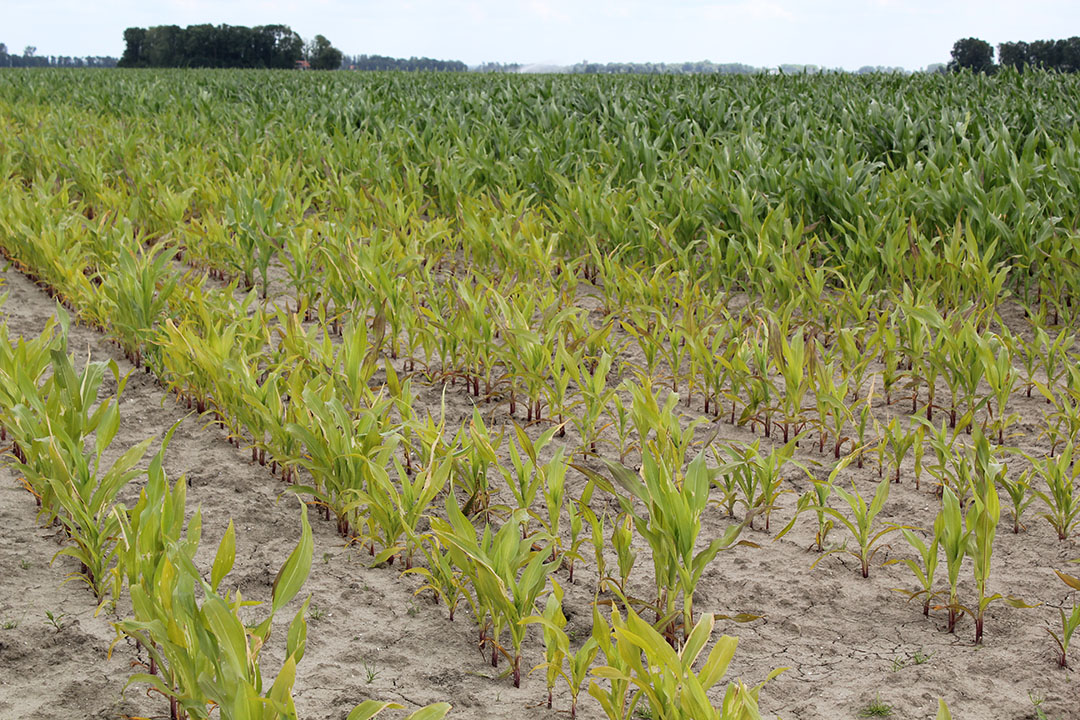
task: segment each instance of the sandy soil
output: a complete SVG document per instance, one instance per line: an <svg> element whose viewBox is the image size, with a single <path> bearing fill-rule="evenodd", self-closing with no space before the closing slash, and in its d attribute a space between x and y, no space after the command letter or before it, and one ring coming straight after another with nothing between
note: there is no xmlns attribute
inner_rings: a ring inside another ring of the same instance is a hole
<svg viewBox="0 0 1080 720"><path fill-rule="evenodd" d="M894 588L914 588L912 575L900 565L877 566L881 560L905 555L906 545L897 534L864 580L848 555L828 556L812 571L813 520L806 516L779 542L772 538L791 515L798 493L810 487L803 472L792 466L785 474L789 489L773 516L772 533L749 529L745 537L761 545L722 553L706 572L694 604L698 612L762 614L762 619L746 624L718 621L718 630L742 638L729 675L757 683L774 667L790 668L763 690L762 705L768 718L855 718L875 699L891 706L894 718L933 718L939 696L947 700L955 717L1000 720L1036 717L1036 700L1049 718L1080 718L1080 678L1055 666L1047 628L1068 594L1053 572L1080 556L1078 540L1060 542L1032 507L1025 516L1028 531L1013 536L1009 511L1004 511L995 548L991 590L1045 605L1022 611L996 602L987 613L985 646L973 646L973 624L965 618L953 636L945 632L942 611L927 619ZM329 522L315 522L315 564L304 592L312 594L308 649L298 673L296 699L302 718L343 718L355 703L372 697L413 706L448 700L456 718L558 717L537 705L545 696L543 678L537 672L518 689L492 669L476 646L474 626L463 607L452 624L443 607L413 593L420 583L392 568L369 568L367 553L345 546ZM49 564L59 545L51 530L36 527L34 502L6 467L0 470L0 718L167 716L167 704L135 687L122 692L136 650L123 641L106 660L116 614L95 612L93 597L78 581L61 584L74 565L64 556ZM251 464L249 452L229 446L218 430L189 415L147 375L137 373L122 398L123 425L115 445L116 452L183 419L165 457L169 477L188 476L190 512L201 506L204 518L203 554L209 558L230 518L237 524L237 564L229 580L252 599L268 599L274 574L298 538L298 503L265 468ZM51 301L20 275L0 274L11 297L1 311L13 335L36 335L53 309ZM937 502L927 484L915 490L910 454L883 514L886 521L926 527L931 523ZM581 639L589 632L595 574L579 565L565 601L572 634ZM132 368L101 335L81 327L72 329L70 348ZM1037 453L1037 421L1046 405L1015 395L1013 403L1023 416L1021 448ZM471 400L460 386L447 391L449 425L471 414ZM641 551L631 585L632 593L647 596L651 585L651 563ZM748 429L719 424L701 430L722 440L755 440ZM845 471L866 494L877 481L873 462L866 469ZM718 509L707 514L703 542L721 533L728 522ZM526 643L525 669L538 664L543 647L537 632ZM443 388L420 388L419 404L437 411ZM800 449L797 459L807 464L821 459L820 475L827 472L829 457L816 455L816 447ZM598 704L582 695L581 717L602 718ZM277 669L277 645L264 653L266 667ZM971 596L970 568L964 565L962 590ZM556 696L556 711L569 708L566 692ZM47 621L46 610L62 617L59 630ZM282 643L288 608L274 639ZM570 497L582 487L579 477L568 487ZM845 539L838 528L829 539L838 543ZM879 408L882 418L898 409Z"/></svg>

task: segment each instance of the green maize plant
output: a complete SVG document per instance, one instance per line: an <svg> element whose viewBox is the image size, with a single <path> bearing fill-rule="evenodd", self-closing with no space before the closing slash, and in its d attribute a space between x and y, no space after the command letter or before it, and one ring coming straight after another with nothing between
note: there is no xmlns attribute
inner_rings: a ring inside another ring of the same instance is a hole
<svg viewBox="0 0 1080 720"><path fill-rule="evenodd" d="M453 456L437 458L433 455L427 459L423 468L410 475L395 457L392 462L398 479L395 483L387 472L376 463L385 458L387 453L378 455L370 467L366 490L353 489L349 492L363 507L373 526L377 527L377 538L383 545L383 550L375 556L372 564L393 563L395 556L402 556L405 570L412 568L413 553L421 543L418 528L421 519L427 512L431 504L447 485L452 472Z"/></svg>
<svg viewBox="0 0 1080 720"><path fill-rule="evenodd" d="M973 501L968 507L964 522L970 531L967 541L967 554L972 558L977 594L976 605L969 612L975 619L975 644L982 644L985 608L996 600L1002 600L1015 607L1030 607L1021 600L996 593L988 594L987 586L991 570L991 560L996 529L1000 518L1000 504L996 487L999 477L1005 474L1007 468L996 459L984 434L977 428L974 434L975 445L973 456L975 471Z"/></svg>
<svg viewBox="0 0 1080 720"><path fill-rule="evenodd" d="M844 429L852 420L852 414L847 401L849 381L845 379L836 383L834 362L818 363L815 399L819 428L819 453L824 452L827 435L832 439L834 459L839 460L845 443L851 442L850 438L844 435Z"/></svg>
<svg viewBox="0 0 1080 720"><path fill-rule="evenodd" d="M873 353L863 346L861 339L852 331L845 328L838 333L836 339L836 345L840 352L841 376L845 384L849 386L852 392L852 400L858 400Z"/></svg>
<svg viewBox="0 0 1080 720"><path fill-rule="evenodd" d="M857 407L857 412L854 416L854 430L855 432L854 441L857 448L864 448L867 444L867 432L873 419L872 408L873 399L875 398L873 380L871 382L865 398ZM864 453L856 452L857 460L857 467L862 470Z"/></svg>
<svg viewBox="0 0 1080 720"><path fill-rule="evenodd" d="M1060 541L1065 541L1080 524L1080 495L1077 491L1076 480L1080 470L1073 462L1074 445L1070 440L1056 458L1039 458L1028 456L1031 467L1031 477L1037 476L1045 482L1047 491L1032 488L1033 495L1045 506L1045 511L1040 516L1048 522L1055 531Z"/></svg>
<svg viewBox="0 0 1080 720"><path fill-rule="evenodd" d="M639 475L621 465L607 461L607 467L617 485L628 495L618 495L623 512L632 517L635 529L648 543L652 552L657 593L655 607L658 622L682 614L685 640L693 625L693 600L695 589L705 569L720 551L747 542L737 540L743 525L730 525L722 536L711 541L707 547L695 553L696 540L701 530L701 515L707 505L709 497L710 475L703 454L698 454L685 471L673 468L647 450L643 456L643 465ZM676 612L676 596L681 589L683 599L681 612ZM647 512L642 513L635 509L634 501L641 503ZM673 645L677 642L673 630L668 636Z"/></svg>
<svg viewBox="0 0 1080 720"><path fill-rule="evenodd" d="M611 629L611 648L619 661L614 664L612 655L608 655L608 664L592 670L594 675L614 682L627 683L637 687L631 709L643 700L647 703L650 713L661 720L698 720L704 718L719 720L755 720L761 717L758 705L759 692L765 684L783 672L783 668L772 671L761 684L748 688L740 682L729 683L719 706L714 705L707 694L708 690L724 679L738 643L738 638L723 636L716 642L698 672L693 668L713 633L714 620L711 615L705 615L689 634L681 650L677 653L654 628L629 609L625 620L613 609ZM620 720L630 716L606 712L609 720ZM611 710L623 709L612 704Z"/></svg>
<svg viewBox="0 0 1080 720"><path fill-rule="evenodd" d="M637 694L631 695L630 665L624 661L618 649L612 627L600 611L599 606L594 602L592 612L593 619L591 637L605 657L605 666L614 670L603 687L594 680L590 681L588 689L589 695L598 701L608 720L626 720L633 717L640 698Z"/></svg>
<svg viewBox="0 0 1080 720"><path fill-rule="evenodd" d="M661 359L662 342L656 337L656 319L646 316L638 310L632 310L630 320L621 322L623 330L634 340L644 361L644 365L635 365L635 370L643 377L651 381L658 379Z"/></svg>
<svg viewBox="0 0 1080 720"><path fill-rule="evenodd" d="M710 447L717 470L711 479L712 487L721 493L721 498L713 503L717 506L722 508L726 518L735 518L735 506L739 503L740 479L744 476L740 473L729 471L720 450L717 445L713 443Z"/></svg>
<svg viewBox="0 0 1080 720"><path fill-rule="evenodd" d="M569 524L569 543L562 553L567 566L569 583L574 584L574 570L576 561L584 559L581 554L581 547L586 540L584 533L586 520L591 522L586 511L591 500L595 485L589 482L581 495L577 500L571 499L566 505ZM549 502L549 534L555 535L550 528L551 507ZM560 481L565 484L565 473Z"/></svg>
<svg viewBox="0 0 1080 720"><path fill-rule="evenodd" d="M58 519L72 545L61 549L54 558L64 554L80 562L80 570L72 576L84 579L99 600L103 597L116 551L117 522L112 513L113 504L122 488L141 473L134 468L145 454L153 438L148 439L127 450L106 470L102 465L102 459L116 435L120 421L118 398L126 383L114 362L109 362L108 369L117 387L117 395L96 405L98 392L105 378L106 364L89 362L80 375L76 373L71 357L55 347L51 352L52 375L39 392L24 374L20 379L25 403L11 409L11 431L27 460L16 465L42 502L41 513L50 519ZM86 449L90 435L94 438L90 451Z"/></svg>
<svg viewBox="0 0 1080 720"><path fill-rule="evenodd" d="M634 428L637 433L642 455L649 453L679 467L684 464L694 442L694 431L704 421L700 418L692 419L684 429L677 411L679 396L669 392L662 407L650 378L639 377L639 383L629 382L625 385L633 398L630 413Z"/></svg>
<svg viewBox="0 0 1080 720"><path fill-rule="evenodd" d="M551 441L557 429L553 428L546 431L534 442L518 424L514 424L516 442L509 443L510 468L499 466L500 471L516 503L514 510L528 511L540 490L547 485L546 467L539 462L539 454ZM522 512L522 537L527 537L529 516L526 512Z"/></svg>
<svg viewBox="0 0 1080 720"><path fill-rule="evenodd" d="M945 346L949 335L945 328L945 323L935 308L919 305L914 306L902 305L906 322L915 324L922 328L929 327L938 330L932 334L924 330L920 330L921 335L913 333L912 340L921 336L922 347L913 342L909 350L914 362L913 379L925 385L927 392L925 417L927 421L933 422L933 410L938 407L935 402L937 380L941 376L942 370L950 367L945 358ZM917 387L913 392L913 415L917 408ZM945 378L950 384L950 391L956 378L947 372Z"/></svg>
<svg viewBox="0 0 1080 720"><path fill-rule="evenodd" d="M556 682L560 677L564 680L571 694L570 717L576 718L579 697L589 670L599 650L599 645L595 637L588 638L577 651L571 651L570 640L564 629L567 621L562 609L563 591L557 582L552 578L552 591L549 595L542 615L533 615L521 620L525 624L538 624L542 626L545 649L545 662L537 666L533 671L542 669L546 670L547 694L547 708L552 709L553 692ZM565 667L569 664L569 670Z"/></svg>
<svg viewBox="0 0 1080 720"><path fill-rule="evenodd" d="M958 596L959 573L969 545L972 529L965 526L959 500L950 487L943 487L942 498L942 507L935 519L934 528L934 538L944 552L949 589L948 604L942 607L949 610L947 631L951 633L955 631L956 622L967 610L959 603Z"/></svg>
<svg viewBox="0 0 1080 720"><path fill-rule="evenodd" d="M979 353L983 366L983 374L991 390L991 397L996 408L996 413L988 399L986 407L992 419L989 425L990 431L997 430L997 441L999 445L1004 443L1006 431L1020 420L1019 414L1007 412L1008 403L1017 383L1018 376L1012 364L1015 340L1007 335L1003 337L993 336L987 340L980 340Z"/></svg>
<svg viewBox="0 0 1080 720"><path fill-rule="evenodd" d="M800 434L805 423L803 402L811 380L814 376L817 355L813 343L808 347L803 338L803 330L797 329L789 340L782 335L779 330L772 328L769 334L772 348L773 360L783 379L783 392L781 396L781 406L783 442L788 443L792 433L796 436Z"/></svg>
<svg viewBox="0 0 1080 720"><path fill-rule="evenodd" d="M563 339L559 339L559 349L553 354L551 364L548 370L548 379L544 385L544 393L546 397L550 416L549 421L554 423L559 437L565 437L567 421L565 415L569 406L568 397L572 374L565 361L569 355L564 351ZM570 359L571 364L577 364L574 360Z"/></svg>
<svg viewBox="0 0 1080 720"><path fill-rule="evenodd" d="M724 355L718 356L718 361L721 365L721 371L717 373L717 382L720 383L726 377L730 391L723 393L724 397L732 402L729 423L733 425L739 420L752 416L753 412L750 408L755 396L753 388L756 382L752 369L753 352L750 343L746 341L740 342L733 340L727 344L727 350ZM737 409L740 402L744 403L744 411L737 417ZM715 400L719 407L721 401L718 395Z"/></svg>
<svg viewBox="0 0 1080 720"><path fill-rule="evenodd" d="M873 558L882 547L881 543L890 534L904 528L897 525L878 526L875 521L888 499L890 482L880 482L871 502L867 503L853 483L851 493L838 486L833 486L833 492L844 501L850 512L850 518L834 508L817 505L812 508L830 516L837 522L837 526L847 529L857 549L839 548L827 551L812 564L813 568L822 560L830 555L843 552L851 555L859 561L863 579L869 577L870 564Z"/></svg>
<svg viewBox="0 0 1080 720"><path fill-rule="evenodd" d="M1055 641L1058 649L1058 666L1066 669L1070 668L1068 661L1068 649L1073 635L1080 626L1080 605L1074 601L1071 612L1067 615L1064 608L1058 608L1062 627L1060 635L1048 627L1047 631ZM1059 578L1069 587L1073 590L1080 591L1080 577L1072 576L1059 571L1055 571Z"/></svg>
<svg viewBox="0 0 1080 720"><path fill-rule="evenodd" d="M632 451L638 449L638 445L630 441L633 430L633 425L631 417L631 407L627 407L621 397L616 394L613 399L613 409L609 408L608 412L611 419L610 425L615 431L617 438L617 449L619 453L619 462L625 462L628 454Z"/></svg>
<svg viewBox="0 0 1080 720"><path fill-rule="evenodd" d="M467 515L489 509L491 495L487 471L493 466L499 467L497 450L502 444L502 432L493 438L478 410L474 409L468 429L463 425L459 435L459 442L462 449L453 482L469 496L463 510Z"/></svg>
<svg viewBox="0 0 1080 720"><path fill-rule="evenodd" d="M1009 480L1006 474L1001 474L997 479L998 485L1005 490L1012 504L1013 521L1013 534L1019 534L1025 527L1021 520L1023 513L1036 500L1036 495L1032 492L1030 483L1031 471L1029 470L1015 480Z"/></svg>
<svg viewBox="0 0 1080 720"><path fill-rule="evenodd" d="M879 348L881 353L880 359L883 366L881 371L882 387L885 395L886 405L892 405L893 393L899 384L901 377L899 366L900 355L899 348L899 342L896 330L890 323L890 317L887 313L879 312L877 322L877 329L869 344Z"/></svg>
<svg viewBox="0 0 1080 720"><path fill-rule="evenodd" d="M604 537L605 524L607 516L603 514L597 515L587 503L580 503L579 510L584 519L589 525L589 539L593 552L593 556L596 564L597 584L594 593L598 595L604 591L608 576L606 558L604 552L606 545Z"/></svg>
<svg viewBox="0 0 1080 720"><path fill-rule="evenodd" d="M269 267L281 248L282 224L279 219L288 201L288 194L284 188L278 188L267 206L257 195L270 190L261 188L254 191L247 186L234 190L234 201L226 204L224 211L225 224L232 236L230 266L242 276L246 289L252 289L255 285L255 272L258 271L262 284L261 293L263 300L269 297ZM250 177L245 179L245 186L252 181Z"/></svg>
<svg viewBox="0 0 1080 720"><path fill-rule="evenodd" d="M921 445L929 444L934 453L935 463L926 467L927 471L936 479L939 495L944 488L949 487L963 500L970 489L958 479L965 470L960 467L965 456L957 450L959 434L971 423L971 416L965 415L958 422L956 427L950 430L943 419L940 427L936 427L930 422L919 416L911 416L923 431L922 441L916 440L916 450Z"/></svg>
<svg viewBox="0 0 1080 720"><path fill-rule="evenodd" d="M456 609L462 597L462 586L461 571L455 568L448 551L443 548L438 539L433 533L428 533L423 536L419 547L427 565L415 566L404 572L411 574L416 574L423 578L424 584L413 593L417 595L426 590L432 590L433 599L437 603L441 600L448 610L449 620L453 622Z"/></svg>
<svg viewBox="0 0 1080 720"><path fill-rule="evenodd" d="M286 235L284 248L280 256L289 279L288 286L294 294L295 312L306 320L311 318L311 309L319 304L320 290L318 279L319 261L321 254L319 248L323 238L317 236L313 229L307 228Z"/></svg>
<svg viewBox="0 0 1080 720"><path fill-rule="evenodd" d="M145 251L141 245L118 253L115 264L103 283L101 288L112 330L118 337L127 358L139 369L146 360L156 372L160 371L157 346L153 341L159 324L168 309L170 299L177 287L178 278L170 266L176 255L176 250L158 244Z"/></svg>
<svg viewBox="0 0 1080 720"><path fill-rule="evenodd" d="M551 560L550 542L535 550L536 537L522 538L519 531L522 511L518 511L495 533L488 524L478 536L475 526L464 515L452 493L446 500L447 519L431 517L432 532L448 550L452 560L472 585L480 613L473 613L481 629L483 643L490 643L492 667L497 666L500 652L510 661L515 687L519 687L521 679L520 669L521 649L526 628L520 621L533 614L535 603L546 586L548 576L559 566L560 560ZM503 627L511 634L512 652L499 644ZM486 635L484 616L491 617L491 636Z"/></svg>
<svg viewBox="0 0 1080 720"><path fill-rule="evenodd" d="M767 455L761 454L759 441L739 447L733 444L725 449L728 460L717 469L716 473L723 477L733 477L741 495L738 500L745 508L745 522L753 529L753 519L762 513L765 517L765 531L768 532L771 514L780 495L791 491L782 487L782 469L790 463L796 464L792 459L798 435L782 446L774 449Z"/></svg>
<svg viewBox="0 0 1080 720"><path fill-rule="evenodd" d="M937 533L933 536L928 544L911 530L905 528L900 531L911 548L917 552L919 562L910 558L895 559L889 560L886 564L902 562L912 571L920 585L920 589L915 591L894 588L894 591L907 595L909 602L919 597L923 597L923 615L928 617L932 602L939 594L934 588L934 579L939 560L939 549L941 538Z"/></svg>
<svg viewBox="0 0 1080 720"><path fill-rule="evenodd" d="M302 659L306 646L306 600L290 624L287 640L287 657L272 685L264 689L259 655L270 635L274 616L298 594L310 570L314 543L305 510L301 515L302 527L301 538L274 580L269 617L253 628L245 625L238 614L241 607L252 604L243 600L240 594L219 593L220 585L235 564L235 537L231 523L218 548L207 583L193 562L194 544L190 525L188 532L189 544L186 550L171 544L158 574L159 580L148 595L141 586L131 586L135 618L115 623L118 641L125 636L135 639L151 657L158 673L135 673L128 683L145 683L170 700L170 719L207 719L215 706L227 720L243 718L270 720L296 718L292 695L297 663ZM201 603L195 599L194 587L201 588Z"/></svg>
<svg viewBox="0 0 1080 720"><path fill-rule="evenodd" d="M22 446L15 432L15 418L11 415L15 408L26 403L23 399L37 397L46 372L51 368L53 350L66 351L66 329L69 318L63 308L58 308L58 313L48 319L42 333L29 341L21 336L12 343L9 338L6 324L0 324L0 442L12 441L11 452L17 461L24 463L29 460L23 446L30 449L35 439L42 436L39 425L43 418L37 417L34 425L27 426L22 432ZM33 490L40 507L41 497L37 490ZM6 297L0 295L0 307Z"/></svg>
<svg viewBox="0 0 1080 720"><path fill-rule="evenodd" d="M965 320L957 334L960 340L959 354L954 357L953 371L959 375L966 415L975 418L982 407L991 405L992 396L979 397L980 385L984 380L986 365L983 361L982 347L984 343L976 328L979 322L977 315L974 321ZM955 407L950 410L950 422L954 424L957 412ZM970 424L966 431L971 432ZM996 377L995 382L1000 380Z"/></svg>
<svg viewBox="0 0 1080 720"><path fill-rule="evenodd" d="M113 580L112 597L114 604L119 601L124 588L139 585L148 598L153 595L153 584L159 569L167 560L167 551L171 545L179 545L193 555L201 535L201 512L197 510L187 527L188 540L184 541L187 481L180 477L171 487L163 467L164 454L178 425L167 432L158 451L149 463L146 485L140 490L137 502L129 509L122 503L118 503L111 509L119 528L116 554L117 562L112 572Z"/></svg>
<svg viewBox="0 0 1080 720"><path fill-rule="evenodd" d="M827 536L836 525L825 510L833 489L836 477L856 459L856 452L843 458L840 462L836 463L825 482L818 481L811 475L813 488L802 495L797 504L795 513L787 525L777 533L774 541L779 540L793 528L799 516L809 510L814 510L817 522L815 537L815 548L817 552L825 552Z"/></svg>
<svg viewBox="0 0 1080 720"><path fill-rule="evenodd" d="M620 593L626 594L626 586L637 559L637 553L633 548L632 542L633 538L633 516L628 513L621 513L612 524L611 545L615 552L619 574L618 587ZM601 588L607 581L615 579L601 576Z"/></svg>
<svg viewBox="0 0 1080 720"><path fill-rule="evenodd" d="M599 440L606 426L600 424L601 417L612 401L616 393L615 389L608 386L608 377L611 372L613 357L604 350L591 370L585 363L576 362L568 358L563 358L563 363L578 388L580 399L576 405L578 411L570 418L578 432L581 444L580 448L583 456L589 453L596 453Z"/></svg>
<svg viewBox="0 0 1080 720"><path fill-rule="evenodd" d="M314 380L304 388L302 395L304 412L297 421L287 424L287 431L299 439L306 454L288 460L311 473L314 485L290 485L290 492L311 495L324 509L327 520L332 512L336 517L338 532L347 537L358 523L358 510L364 503L364 495L356 495L370 490L368 481L377 470L384 473L400 439L396 433L388 432L384 414L389 401L381 401L379 406L355 419L330 387L319 387Z"/></svg>
<svg viewBox="0 0 1080 720"><path fill-rule="evenodd" d="M888 447L891 462L894 468L894 482L899 484L901 480L901 466L907 453L915 442L916 433L902 427L898 419L892 418L885 428L885 437L882 445Z"/></svg>
<svg viewBox="0 0 1080 720"><path fill-rule="evenodd" d="M566 476L569 466L565 460L562 448L558 448L551 460L541 466L540 473L544 481L543 493L545 508L547 512L547 520L544 524L546 532L557 544L561 545L560 525L564 507L566 490L565 486ZM560 546L559 551L560 556L564 555L564 550ZM569 550L573 550L572 542Z"/></svg>
<svg viewBox="0 0 1080 720"><path fill-rule="evenodd" d="M1046 395L1053 394L1059 382L1066 372L1069 364L1069 350L1075 346L1076 337L1068 333L1068 329L1063 329L1053 338L1041 327L1035 326L1035 344L1034 351L1040 361L1038 367L1042 370L1045 381L1041 383L1033 383ZM1050 403L1049 396L1046 403ZM1030 397L1030 388L1027 396Z"/></svg>

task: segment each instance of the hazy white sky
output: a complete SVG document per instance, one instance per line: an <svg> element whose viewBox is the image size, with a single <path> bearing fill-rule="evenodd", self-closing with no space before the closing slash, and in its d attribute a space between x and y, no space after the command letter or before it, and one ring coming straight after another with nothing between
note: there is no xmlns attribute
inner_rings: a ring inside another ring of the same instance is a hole
<svg viewBox="0 0 1080 720"><path fill-rule="evenodd" d="M760 66L799 63L854 69L864 65L902 66L912 69L947 60L954 40L974 35L990 42L1059 38L1080 34L1080 0L738 0L726 3L714 0L625 1L603 0L266 0L0 0L0 39L13 53L33 44L40 55L121 55L123 48L122 33L125 27L170 24L224 23L237 25L288 24L307 40L320 32L346 53L460 59L471 65L486 61L567 64L580 61L687 61L739 62Z"/></svg>

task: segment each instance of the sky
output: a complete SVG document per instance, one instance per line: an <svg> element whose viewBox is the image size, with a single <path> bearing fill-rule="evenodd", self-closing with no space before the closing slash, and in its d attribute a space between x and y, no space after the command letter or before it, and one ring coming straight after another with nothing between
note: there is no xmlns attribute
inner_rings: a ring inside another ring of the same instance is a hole
<svg viewBox="0 0 1080 720"><path fill-rule="evenodd" d="M0 0L0 40L15 54L32 44L40 55L122 55L124 28L171 24L289 25L306 40L321 33L346 54L377 54L398 57L420 56L461 60L472 66L487 61L533 64L572 64L578 62L674 62L708 60L718 63L737 62L767 68L789 63L853 70L863 66L899 66L913 70L948 60L954 41L972 35L996 45L1003 41L1053 39L1080 34L1080 0L739 0L728 2L701 0L638 1L590 0L177 0Z"/></svg>

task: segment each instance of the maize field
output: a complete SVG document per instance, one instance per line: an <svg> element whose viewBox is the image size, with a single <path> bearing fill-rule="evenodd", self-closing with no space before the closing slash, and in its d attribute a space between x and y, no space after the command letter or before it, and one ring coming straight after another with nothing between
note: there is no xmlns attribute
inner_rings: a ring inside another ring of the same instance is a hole
<svg viewBox="0 0 1080 720"><path fill-rule="evenodd" d="M175 720L550 718L681 720L783 718L1072 718L1080 711L1080 650L1070 643L1080 623L1080 278L1080 81L1074 76L1005 70L995 75L528 76L160 70L11 70L0 81L0 717L168 718Z"/></svg>

